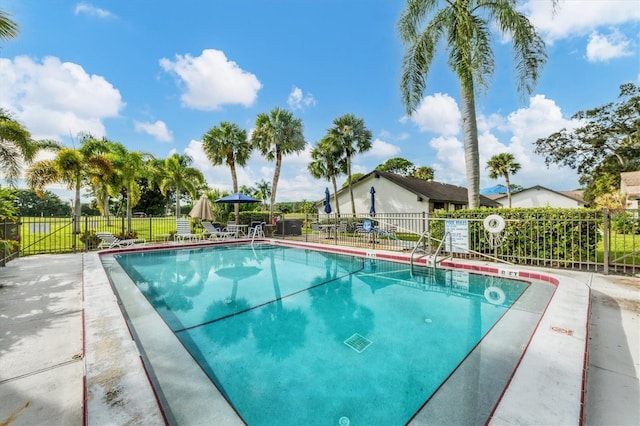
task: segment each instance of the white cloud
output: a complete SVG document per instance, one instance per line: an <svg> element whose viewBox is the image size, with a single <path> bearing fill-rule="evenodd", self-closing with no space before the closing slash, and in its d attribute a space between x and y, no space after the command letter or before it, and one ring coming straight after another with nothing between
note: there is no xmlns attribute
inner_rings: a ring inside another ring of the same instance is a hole
<svg viewBox="0 0 640 426"><path fill-rule="evenodd" d="M429 144L436 152L437 161L432 166L434 169L434 180L440 182L444 182L457 185L465 186L466 176L463 143L454 137L438 137L431 140Z"/></svg>
<svg viewBox="0 0 640 426"><path fill-rule="evenodd" d="M535 153L535 143L538 139L547 137L553 133L564 128L571 129L575 128L579 123L564 118L560 107L552 100L547 98L543 95L536 95L531 98L528 107L519 109L511 113L507 118L507 125L512 136L510 139L507 152L511 152L522 167L512 180L515 183L527 187L540 185L557 190L569 190L578 188L576 172L565 167L551 166L547 168L544 161L544 157ZM547 169L554 169L553 173L548 172Z"/></svg>
<svg viewBox="0 0 640 426"><path fill-rule="evenodd" d="M165 58L160 59L160 66L169 73L174 73L179 79L179 85L183 91L181 99L184 106L199 110L216 110L226 104L239 104L247 107L253 104L262 85L255 75L240 68L236 62L228 60L223 51L212 49L205 49L200 56L194 57L188 54L184 55L176 55L175 62Z"/></svg>
<svg viewBox="0 0 640 426"><path fill-rule="evenodd" d="M422 132L433 132L445 136L455 135L459 133L461 116L456 102L453 98L446 94L438 93L424 97L418 108L408 119L417 125ZM408 120L405 117L403 121Z"/></svg>
<svg viewBox="0 0 640 426"><path fill-rule="evenodd" d="M400 147L384 141L380 139L376 138L372 143L371 149L361 154L363 158L364 157L383 158L385 159L394 157L398 155L401 151ZM357 155L356 159L359 157Z"/></svg>
<svg viewBox="0 0 640 426"><path fill-rule="evenodd" d="M104 9L96 7L89 3L85 2L80 2L75 6L74 10L74 14L77 15L84 14L101 18L112 18L116 16L114 14Z"/></svg>
<svg viewBox="0 0 640 426"><path fill-rule="evenodd" d="M163 121L158 120L154 123L146 122L142 122L134 121L134 127L136 131L146 133L152 136L157 140L163 142L171 142L173 138L172 132L168 129L166 125Z"/></svg>
<svg viewBox="0 0 640 426"><path fill-rule="evenodd" d="M25 125L36 139L44 138L59 139L70 134L75 135L81 132L87 132L97 137L105 136L106 132L103 122L104 118L117 117L125 105L118 90L102 76L88 74L80 65L68 62L61 62L57 57L45 57L41 64L26 56L18 56L13 60L0 58L0 79L2 86L0 93L0 106L15 112L17 119Z"/></svg>
<svg viewBox="0 0 640 426"><path fill-rule="evenodd" d="M318 104L312 94L308 93L305 95L300 88L294 87L291 93L289 94L287 102L289 106L292 110L304 110L308 107Z"/></svg>
<svg viewBox="0 0 640 426"><path fill-rule="evenodd" d="M535 27L545 38L547 42L552 43L557 40L578 36L584 36L601 26L619 25L628 22L637 21L640 17L640 9L636 0L605 1L589 0L560 1L557 9L557 13L553 16L553 9L551 0L530 0L523 5L522 9L530 18Z"/></svg>
<svg viewBox="0 0 640 426"><path fill-rule="evenodd" d="M590 35L586 51L587 59L591 62L603 62L612 59L626 56L630 56L634 54L629 40L618 31L614 30L611 34L605 35L595 32Z"/></svg>
<svg viewBox="0 0 640 426"><path fill-rule="evenodd" d="M535 141L563 128L574 129L579 123L564 118L561 109L551 100L542 95L536 95L531 98L528 107L516 110L504 118L494 113L488 117L482 115L478 117L479 133L478 137L480 162L481 188L504 182L490 179L486 167L487 160L494 155L504 152L512 153L522 169L512 178L512 183L528 187L540 185L557 190L570 190L578 187L576 173L568 168L555 166L546 167L543 157L535 153ZM431 139L430 145L436 152L436 161L433 165L436 180L466 187L466 173L463 142L454 137L442 137ZM506 134L508 139L500 136Z"/></svg>

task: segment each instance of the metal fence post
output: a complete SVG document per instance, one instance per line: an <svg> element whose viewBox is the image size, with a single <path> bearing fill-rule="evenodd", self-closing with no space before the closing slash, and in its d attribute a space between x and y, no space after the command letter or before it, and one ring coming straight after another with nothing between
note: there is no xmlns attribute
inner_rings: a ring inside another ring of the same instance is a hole
<svg viewBox="0 0 640 426"><path fill-rule="evenodd" d="M603 209L603 261L604 265L603 273L608 276L609 273L610 251L610 214L607 209Z"/></svg>
<svg viewBox="0 0 640 426"><path fill-rule="evenodd" d="M76 254L77 244L77 235L76 230L78 226L79 229L79 223L78 219L80 219L74 214L72 214L72 252Z"/></svg>
<svg viewBox="0 0 640 426"><path fill-rule="evenodd" d="M84 239L83 244L84 242L84 251L87 252L89 251L89 233L88 219L89 219L88 215L85 215L85 222L84 227L85 225Z"/></svg>

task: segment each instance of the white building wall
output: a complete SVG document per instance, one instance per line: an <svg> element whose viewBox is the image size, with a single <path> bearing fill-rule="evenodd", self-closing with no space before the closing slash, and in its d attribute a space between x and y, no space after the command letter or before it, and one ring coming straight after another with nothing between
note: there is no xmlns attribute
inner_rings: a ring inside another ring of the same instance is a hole
<svg viewBox="0 0 640 426"><path fill-rule="evenodd" d="M375 202L376 212L385 213L419 213L428 211L428 198L422 201L418 201L418 197L413 193L400 187L383 177L377 178L372 175L365 180L358 182L353 188L355 209L357 214L368 213L371 205L371 197L370 190L372 185L375 189ZM346 188L339 196L340 210L341 214L352 214L350 195ZM331 203L333 212L336 213L335 203L333 194L331 194ZM322 208L320 212L323 213Z"/></svg>
<svg viewBox="0 0 640 426"><path fill-rule="evenodd" d="M540 188L534 188L512 194L512 208L519 208L546 207L563 208L579 208L583 206L578 201L557 193ZM496 200L505 207L509 206L507 196Z"/></svg>

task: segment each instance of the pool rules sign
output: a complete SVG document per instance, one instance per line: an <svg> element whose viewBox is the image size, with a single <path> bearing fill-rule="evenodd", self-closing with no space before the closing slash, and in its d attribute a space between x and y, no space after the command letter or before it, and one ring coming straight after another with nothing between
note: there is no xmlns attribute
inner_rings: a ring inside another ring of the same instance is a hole
<svg viewBox="0 0 640 426"><path fill-rule="evenodd" d="M447 250L452 253L469 253L469 225L468 220L460 220L462 219L455 220L449 219L451 220L445 220L445 234ZM452 237L448 239L447 233Z"/></svg>

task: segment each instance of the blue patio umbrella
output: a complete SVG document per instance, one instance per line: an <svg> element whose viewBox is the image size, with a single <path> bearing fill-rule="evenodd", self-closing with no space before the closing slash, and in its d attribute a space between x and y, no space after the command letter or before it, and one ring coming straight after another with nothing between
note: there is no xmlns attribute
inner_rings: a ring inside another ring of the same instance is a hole
<svg viewBox="0 0 640 426"><path fill-rule="evenodd" d="M376 213L375 208L375 189L372 185L370 189L371 199L371 203L370 210L369 212L371 216L375 216Z"/></svg>
<svg viewBox="0 0 640 426"><path fill-rule="evenodd" d="M217 203L248 203L261 202L261 201L244 194L240 193L234 193L221 198L220 198L215 201Z"/></svg>
<svg viewBox="0 0 640 426"><path fill-rule="evenodd" d="M330 193L328 189L329 188L325 188L325 203L324 212L328 214L332 212L332 209L330 203Z"/></svg>

